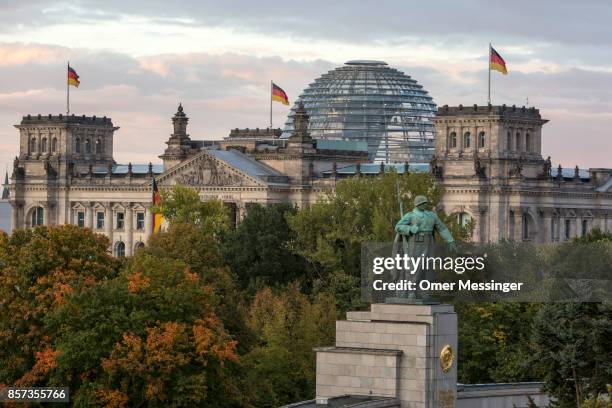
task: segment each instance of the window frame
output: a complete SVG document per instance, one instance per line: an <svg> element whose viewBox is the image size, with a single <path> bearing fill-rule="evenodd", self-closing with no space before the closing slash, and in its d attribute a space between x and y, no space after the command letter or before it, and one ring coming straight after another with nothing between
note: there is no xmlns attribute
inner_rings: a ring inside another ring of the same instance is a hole
<svg viewBox="0 0 612 408"><path fill-rule="evenodd" d="M144 231L145 229L145 214L143 211L140 211L136 212L136 230L140 231ZM142 215L142 226L140 226L140 223L139 216Z"/></svg>
<svg viewBox="0 0 612 408"><path fill-rule="evenodd" d="M96 229L98 230L102 230L104 229L106 220L105 219L105 212L103 211L98 211L100 210L96 211Z"/></svg>
<svg viewBox="0 0 612 408"><path fill-rule="evenodd" d="M76 213L77 223L76 223L78 227L84 228L85 226L85 211L81 210L77 210Z"/></svg>
<svg viewBox="0 0 612 408"><path fill-rule="evenodd" d="M478 135L478 148L481 149L485 148L486 142L486 135L485 131L480 131Z"/></svg>
<svg viewBox="0 0 612 408"><path fill-rule="evenodd" d="M464 149L468 149L471 148L471 133L470 131L466 131L463 136L463 147Z"/></svg>
<svg viewBox="0 0 612 408"><path fill-rule="evenodd" d="M117 211L115 215L115 228L118 230L123 230L125 227L125 213L122 211Z"/></svg>

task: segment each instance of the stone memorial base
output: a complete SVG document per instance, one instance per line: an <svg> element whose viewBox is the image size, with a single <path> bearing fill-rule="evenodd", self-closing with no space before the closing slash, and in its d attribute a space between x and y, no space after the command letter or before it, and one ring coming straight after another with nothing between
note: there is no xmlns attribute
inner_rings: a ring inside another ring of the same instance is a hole
<svg viewBox="0 0 612 408"><path fill-rule="evenodd" d="M395 397L400 400L402 408L449 408L455 406L457 391L456 357L457 347L457 318L452 305L437 304L425 305L393 304L372 304L369 312L347 312L347 320L336 322L336 346L316 348L316 398L320 399L347 394Z"/></svg>

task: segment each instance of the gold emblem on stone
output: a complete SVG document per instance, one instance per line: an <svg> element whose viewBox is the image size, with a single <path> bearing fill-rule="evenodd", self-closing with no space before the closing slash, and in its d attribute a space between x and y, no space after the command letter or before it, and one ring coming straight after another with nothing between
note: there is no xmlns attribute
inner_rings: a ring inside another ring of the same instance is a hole
<svg viewBox="0 0 612 408"><path fill-rule="evenodd" d="M445 373L449 372L453 365L454 359L455 358L454 353L450 345L445 345L447 346L444 346L440 353L440 366L443 372Z"/></svg>

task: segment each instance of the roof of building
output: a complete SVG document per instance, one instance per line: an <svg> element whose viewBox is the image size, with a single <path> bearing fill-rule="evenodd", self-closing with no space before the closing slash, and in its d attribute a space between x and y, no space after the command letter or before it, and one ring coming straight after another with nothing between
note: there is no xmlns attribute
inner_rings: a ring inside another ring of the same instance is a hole
<svg viewBox="0 0 612 408"><path fill-rule="evenodd" d="M288 177L285 175L235 149L228 150L207 150L208 154L222 161L244 173L252 177L268 182L284 183L288 181Z"/></svg>
<svg viewBox="0 0 612 408"><path fill-rule="evenodd" d="M81 116L58 114L60 115L51 115L53 114L43 115L40 114L34 115L29 114L22 117L21 125L29 125L46 124L50 123L59 124L68 124L91 125L113 127L111 118L104 117L90 116L83 115Z"/></svg>
<svg viewBox="0 0 612 408"><path fill-rule="evenodd" d="M339 396L313 400L309 400L283 406L282 408L340 408L344 407L359 408L391 408L400 407L400 402L397 398L380 396L348 395Z"/></svg>
<svg viewBox="0 0 612 408"><path fill-rule="evenodd" d="M610 177L607 181L596 189L597 192L606 192L612 189L612 177Z"/></svg>
<svg viewBox="0 0 612 408"><path fill-rule="evenodd" d="M326 150L349 151L353 151L368 152L368 146L366 141L352 140L332 140L320 139L316 141L316 148L320 150Z"/></svg>
<svg viewBox="0 0 612 408"><path fill-rule="evenodd" d="M432 120L436 111L436 106L432 98L415 79L381 61L354 60L324 74L311 83L298 97L287 118L282 137L289 138L294 130L294 117L301 103L309 116L308 131L312 139L355 140L367 142L370 161L393 161L428 162L433 153L435 128Z"/></svg>
<svg viewBox="0 0 612 408"><path fill-rule="evenodd" d="M381 170L382 164L378 163L364 163L359 165L361 174L372 175L380 174ZM402 163L389 163L384 165L385 172L389 172L394 171L400 174L406 173L406 164ZM421 163L408 163L408 172L429 172L429 165ZM336 173L342 175L349 175L357 173L357 165L349 165L336 169ZM328 170L322 173L331 174L334 170Z"/></svg>
<svg viewBox="0 0 612 408"><path fill-rule="evenodd" d="M539 110L534 107L518 107L515 105L510 106L502 105L479 105L475 104L470 106L466 105L451 106L445 105L438 108L436 115L436 117L453 116L478 115L494 115L509 116L513 117L518 116L526 118L530 118L541 119Z"/></svg>

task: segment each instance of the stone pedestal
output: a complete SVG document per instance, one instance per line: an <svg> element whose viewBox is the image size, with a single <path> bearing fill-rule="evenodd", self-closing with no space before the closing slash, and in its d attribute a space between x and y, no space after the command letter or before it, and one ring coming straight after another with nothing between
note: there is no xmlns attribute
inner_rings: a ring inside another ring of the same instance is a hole
<svg viewBox="0 0 612 408"><path fill-rule="evenodd" d="M332 397L346 394L396 397L401 403L401 408L442 408L455 406L457 383L457 318L452 305L372 304L369 312L347 312L347 320L336 322L336 347L317 348L317 363L316 394L317 398Z"/></svg>

